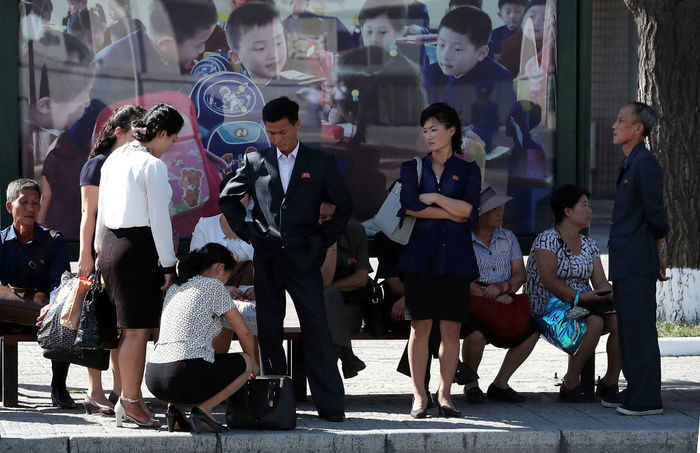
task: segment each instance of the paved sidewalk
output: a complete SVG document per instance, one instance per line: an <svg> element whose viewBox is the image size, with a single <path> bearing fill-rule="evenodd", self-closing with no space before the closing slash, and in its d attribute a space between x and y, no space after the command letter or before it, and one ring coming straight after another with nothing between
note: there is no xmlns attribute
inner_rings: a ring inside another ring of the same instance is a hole
<svg viewBox="0 0 700 453"><path fill-rule="evenodd" d="M327 422L317 417L310 402L298 405L298 428L291 432L259 432L235 431L222 435L194 435L136 428L134 424L118 430L113 418L85 415L80 407L74 410L61 410L51 407L49 397L50 367L37 344L21 343L19 347L20 377L20 408L0 408L0 451L28 453L34 451L61 452L106 451L113 452L241 451L396 452L448 451L595 452L691 452L697 449L700 408L700 357L662 357L665 415L652 417L623 417L597 403L585 404L564 404L557 402L555 373L561 378L566 368L566 356L543 341L539 342L532 355L511 380L511 386L528 395L528 402L520 405L488 402L480 406L469 405L461 397L461 388L453 386L456 405L464 412L461 419L441 419L433 409L431 418L413 421L408 415L411 403L409 378L395 372L396 362L404 347L404 341L355 341L356 354L367 361L367 368L355 378L345 381L348 420L341 424ZM488 346L479 372L484 390L495 375L505 352ZM72 366L68 378L69 389L79 391L86 389L87 379L83 368ZM602 341L597 351L596 374L604 374L605 362L604 345ZM153 399L157 414L163 419L164 405ZM438 385L436 363L433 367L432 391ZM111 373L104 373L106 390L111 388ZM223 405L217 412L223 420ZM144 394L150 395L144 385Z"/></svg>

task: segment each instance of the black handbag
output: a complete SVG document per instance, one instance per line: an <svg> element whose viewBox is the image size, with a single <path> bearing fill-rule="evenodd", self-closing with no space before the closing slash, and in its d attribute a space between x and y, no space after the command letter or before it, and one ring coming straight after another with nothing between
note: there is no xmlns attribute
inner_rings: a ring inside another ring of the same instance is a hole
<svg viewBox="0 0 700 453"><path fill-rule="evenodd" d="M365 307L364 320L365 329L375 337L383 337L386 333L385 312L384 293L382 285L375 279L369 279L368 289L369 291L368 303Z"/></svg>
<svg viewBox="0 0 700 453"><path fill-rule="evenodd" d="M85 297L79 323L75 344L85 349L116 349L119 344L119 330L117 326L116 311L114 306L110 300L102 283L102 277L99 268L95 274L92 285Z"/></svg>
<svg viewBox="0 0 700 453"><path fill-rule="evenodd" d="M37 334L37 341L43 349L43 356L49 359L66 362L101 370L106 370L109 366L109 351L101 349L91 350L85 350L75 345L76 331L61 325L60 320L62 309L65 303L72 295L78 280L76 274L65 272L62 276L60 285L57 290L53 303L47 312Z"/></svg>
<svg viewBox="0 0 700 453"><path fill-rule="evenodd" d="M287 376L274 376L260 376L247 382L243 387L229 398L227 404L226 416L227 426L231 429L276 430L290 430L296 428L296 409L291 377Z"/></svg>

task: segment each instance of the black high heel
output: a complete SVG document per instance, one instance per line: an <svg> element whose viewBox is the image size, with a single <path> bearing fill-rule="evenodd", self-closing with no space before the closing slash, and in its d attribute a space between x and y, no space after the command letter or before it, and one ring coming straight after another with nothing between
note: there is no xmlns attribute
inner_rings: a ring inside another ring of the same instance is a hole
<svg viewBox="0 0 700 453"><path fill-rule="evenodd" d="M189 432L192 430L192 426L186 418L184 413L179 410L175 406L169 405L165 415L167 422L168 431L171 432L176 431L175 426L177 423L178 431L185 432Z"/></svg>
<svg viewBox="0 0 700 453"><path fill-rule="evenodd" d="M427 404L426 407L418 409L412 409L410 413L411 417L418 419L426 418L428 411L429 406ZM414 397L412 402L412 406L415 401L415 397ZM429 400L430 399L430 395L428 395Z"/></svg>
<svg viewBox="0 0 700 453"><path fill-rule="evenodd" d="M194 432L198 434L211 432L220 433L228 431L227 427L220 424L211 418L198 407L194 407L190 413L190 421Z"/></svg>
<svg viewBox="0 0 700 453"><path fill-rule="evenodd" d="M444 406L439 403L438 396L438 392L435 395L435 401L438 408L438 412L439 416L448 418L461 417L461 413L458 409L454 409L448 406Z"/></svg>

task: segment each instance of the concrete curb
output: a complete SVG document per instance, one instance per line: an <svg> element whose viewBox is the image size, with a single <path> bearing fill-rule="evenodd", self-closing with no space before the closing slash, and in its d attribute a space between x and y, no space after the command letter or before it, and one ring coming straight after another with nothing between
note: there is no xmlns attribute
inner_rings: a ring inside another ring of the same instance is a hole
<svg viewBox="0 0 700 453"><path fill-rule="evenodd" d="M455 430L429 430L418 432L411 430L336 432L299 429L285 432L263 432L241 431L222 434L193 435L181 433L155 433L151 435L108 435L32 438L0 438L0 450L7 453L86 452L132 453L146 451L155 453L208 452L212 453L246 451L279 453L289 451L329 453L352 452L370 453L421 452L455 452L474 451L491 453L508 452L594 453L659 452L669 453L693 451L697 447L698 433L694 431L668 429L664 431L642 430L603 431L594 429L572 430L533 430L527 429L505 430L500 429L486 430L461 429Z"/></svg>
<svg viewBox="0 0 700 453"><path fill-rule="evenodd" d="M700 356L700 337L666 337L658 339L661 356Z"/></svg>

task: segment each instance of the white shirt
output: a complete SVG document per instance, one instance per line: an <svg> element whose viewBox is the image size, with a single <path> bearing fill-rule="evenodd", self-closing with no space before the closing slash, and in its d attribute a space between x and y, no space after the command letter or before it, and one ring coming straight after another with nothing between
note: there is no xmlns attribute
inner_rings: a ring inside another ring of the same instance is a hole
<svg viewBox="0 0 700 453"><path fill-rule="evenodd" d="M106 228L113 229L150 226L161 266L166 267L174 266L177 262L174 250L171 221L168 208L172 195L172 190L168 181L168 171L165 163L152 155L146 147L137 145L132 142L124 145L111 153L102 167L98 200L98 212L95 235L95 249L99 251Z"/></svg>
<svg viewBox="0 0 700 453"><path fill-rule="evenodd" d="M294 166L294 165L299 148L299 141L297 141L297 144L293 151L286 157L277 147L277 152L278 166L281 180L284 192L286 193L289 183Z"/></svg>
<svg viewBox="0 0 700 453"><path fill-rule="evenodd" d="M217 243L227 248L234 256L237 262L246 261L252 261L253 257L253 248L251 245L239 238L228 238L225 234L221 227L220 221L222 214L214 216L200 218L193 231L190 246L190 251L201 248L208 243Z"/></svg>

